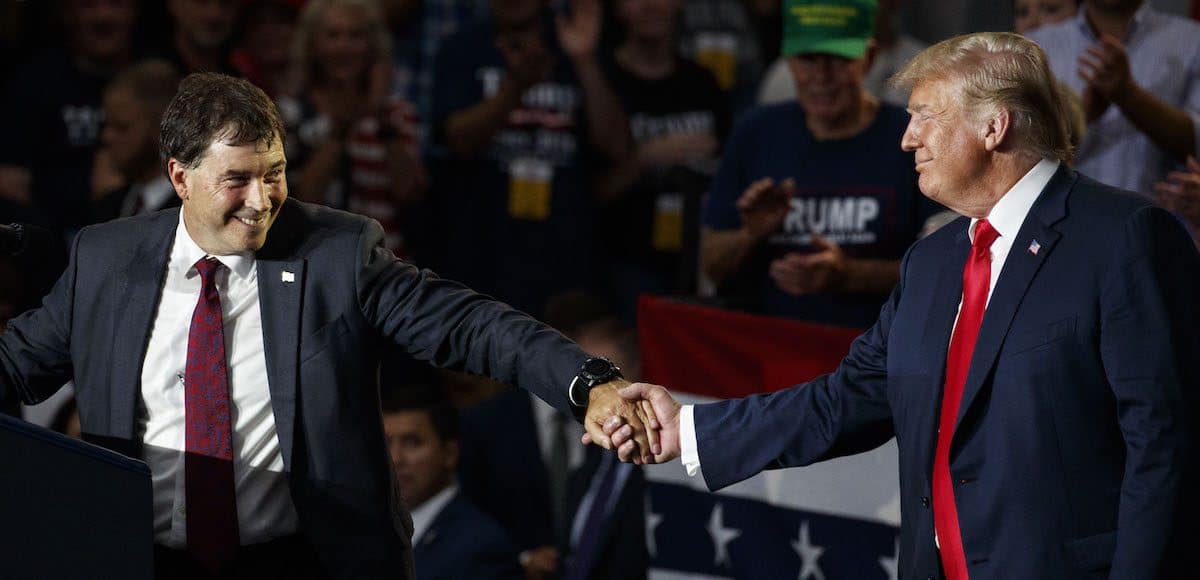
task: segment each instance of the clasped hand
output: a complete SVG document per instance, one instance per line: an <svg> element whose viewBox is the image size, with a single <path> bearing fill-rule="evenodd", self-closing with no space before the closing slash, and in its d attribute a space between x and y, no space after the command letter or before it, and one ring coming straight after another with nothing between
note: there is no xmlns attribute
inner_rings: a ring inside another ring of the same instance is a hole
<svg viewBox="0 0 1200 580"><path fill-rule="evenodd" d="M645 383L631 384L625 381L615 381L592 389L585 422L586 431L582 438L584 444L593 443L610 450L615 450L621 461L640 465L666 462L680 456L679 417L681 406L664 387Z"/></svg>

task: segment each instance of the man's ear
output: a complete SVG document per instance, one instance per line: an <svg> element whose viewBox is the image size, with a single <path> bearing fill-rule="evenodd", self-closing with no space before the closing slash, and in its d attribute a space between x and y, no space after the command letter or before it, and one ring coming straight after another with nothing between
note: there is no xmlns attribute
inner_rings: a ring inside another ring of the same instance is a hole
<svg viewBox="0 0 1200 580"><path fill-rule="evenodd" d="M176 192L178 197L182 200L188 199L188 192L186 179L188 171L186 165L173 157L167 161L167 171L168 177Z"/></svg>
<svg viewBox="0 0 1200 580"><path fill-rule="evenodd" d="M985 124L983 137L985 149L989 152L995 151L1002 146L1009 135L1011 128L1012 117L1009 111L1005 108L999 108L996 112L987 119Z"/></svg>

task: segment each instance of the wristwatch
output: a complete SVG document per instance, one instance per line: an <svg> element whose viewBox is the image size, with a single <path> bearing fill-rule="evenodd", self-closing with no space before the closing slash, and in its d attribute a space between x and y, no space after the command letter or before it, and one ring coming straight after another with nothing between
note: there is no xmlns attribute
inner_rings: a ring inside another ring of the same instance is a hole
<svg viewBox="0 0 1200 580"><path fill-rule="evenodd" d="M607 358L601 357L592 357L584 362L579 372L570 385L568 393L570 401L574 406L582 408L587 406L590 390L594 387L622 377L619 367Z"/></svg>

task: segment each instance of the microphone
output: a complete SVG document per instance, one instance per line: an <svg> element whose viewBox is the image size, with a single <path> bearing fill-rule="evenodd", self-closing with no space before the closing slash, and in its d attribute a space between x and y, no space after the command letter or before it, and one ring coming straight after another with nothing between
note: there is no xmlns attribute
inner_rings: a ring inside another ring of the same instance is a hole
<svg viewBox="0 0 1200 580"><path fill-rule="evenodd" d="M32 246L40 246L50 242L52 237L49 231L36 226L18 223L13 223L6 225L0 224L0 251L15 256L23 254ZM38 238L37 243L31 243L31 238Z"/></svg>
<svg viewBox="0 0 1200 580"><path fill-rule="evenodd" d="M24 249L24 242L23 227L19 224L14 224L7 225L0 224L0 249L7 253L15 255Z"/></svg>

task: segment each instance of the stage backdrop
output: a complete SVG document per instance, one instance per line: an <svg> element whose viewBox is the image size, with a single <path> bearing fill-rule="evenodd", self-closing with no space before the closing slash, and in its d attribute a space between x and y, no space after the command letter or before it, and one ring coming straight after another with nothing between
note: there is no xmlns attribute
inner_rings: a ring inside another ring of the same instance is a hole
<svg viewBox="0 0 1200 580"><path fill-rule="evenodd" d="M872 452L801 468L767 472L716 493L709 493L700 477L688 478L678 462L648 467L647 528L653 580L740 578L895 580L899 515L897 453L894 441ZM834 369L859 331L787 320L774 319L643 297L638 306L644 380L667 386L687 404L783 389Z"/></svg>

